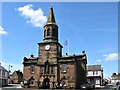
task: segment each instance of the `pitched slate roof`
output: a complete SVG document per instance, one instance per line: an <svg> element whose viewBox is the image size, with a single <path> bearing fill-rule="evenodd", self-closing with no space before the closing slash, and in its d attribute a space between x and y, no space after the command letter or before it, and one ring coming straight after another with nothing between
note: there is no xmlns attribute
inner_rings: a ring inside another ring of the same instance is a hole
<svg viewBox="0 0 120 90"><path fill-rule="evenodd" d="M102 70L101 65L88 65L87 68L88 71L97 71Z"/></svg>
<svg viewBox="0 0 120 90"><path fill-rule="evenodd" d="M23 76L22 72L18 70L19 71L15 71L13 74L16 72L16 74L19 76L17 77L22 77Z"/></svg>

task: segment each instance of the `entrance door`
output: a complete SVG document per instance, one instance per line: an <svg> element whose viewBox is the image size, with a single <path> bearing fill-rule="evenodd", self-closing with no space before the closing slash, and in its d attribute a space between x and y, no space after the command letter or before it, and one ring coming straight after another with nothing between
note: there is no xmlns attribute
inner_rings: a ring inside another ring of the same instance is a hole
<svg viewBox="0 0 120 90"><path fill-rule="evenodd" d="M45 78L43 81L43 88L45 89L49 89L50 87L49 80L50 82L49 78Z"/></svg>

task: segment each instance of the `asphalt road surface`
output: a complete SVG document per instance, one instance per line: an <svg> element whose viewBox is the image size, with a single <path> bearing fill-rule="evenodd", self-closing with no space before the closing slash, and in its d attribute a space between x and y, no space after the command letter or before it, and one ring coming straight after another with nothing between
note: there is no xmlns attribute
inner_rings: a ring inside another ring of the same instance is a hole
<svg viewBox="0 0 120 90"><path fill-rule="evenodd" d="M22 88L20 84L9 84L8 86L0 88L0 90L42 90L42 89L36 89L26 88ZM102 89L91 89L94 90L114 90L112 89L106 89L100 88ZM46 90L44 88L43 90ZM80 89L79 89L77 90L82 90ZM60 90L59 88L58 90ZM73 88L72 90L74 90ZM48 90L49 90L49 89L48 88ZM55 90L56 90L56 89L55 88ZM61 90L62 90L62 89L61 88ZM63 88L63 90L64 90L64 89ZM68 89L67 88L67 90L68 90Z"/></svg>

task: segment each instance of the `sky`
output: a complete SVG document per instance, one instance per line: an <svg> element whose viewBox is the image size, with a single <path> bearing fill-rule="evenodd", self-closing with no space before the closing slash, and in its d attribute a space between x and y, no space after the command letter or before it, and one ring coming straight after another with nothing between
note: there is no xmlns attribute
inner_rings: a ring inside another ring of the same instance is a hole
<svg viewBox="0 0 120 90"><path fill-rule="evenodd" d="M5 67L8 71L9 65L14 66L10 68L12 72L16 70L23 70L22 66L23 58L26 57L30 57L31 54L34 54L37 58L38 54L38 44L36 43L43 42L43 28L46 22L50 6L54 7L53 8L56 22L59 28L59 42L62 44L63 48L63 55L68 52L68 47L69 45L69 55L77 54L81 54L84 49L87 56L87 65L101 64L103 68L104 76L106 78L110 77L114 72L118 72L118 3L116 2L2 2L1 4L0 2L1 10L0 37L0 44L1 42L0 51L0 57L1 65ZM65 45L65 40L69 40L69 44Z"/></svg>

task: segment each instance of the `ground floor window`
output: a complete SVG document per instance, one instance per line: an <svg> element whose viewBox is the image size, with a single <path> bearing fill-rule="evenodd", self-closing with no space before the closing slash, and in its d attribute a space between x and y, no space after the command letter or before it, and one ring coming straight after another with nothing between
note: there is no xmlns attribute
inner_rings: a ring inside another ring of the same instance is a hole
<svg viewBox="0 0 120 90"><path fill-rule="evenodd" d="M96 84L100 84L100 79L98 78L96 78Z"/></svg>

